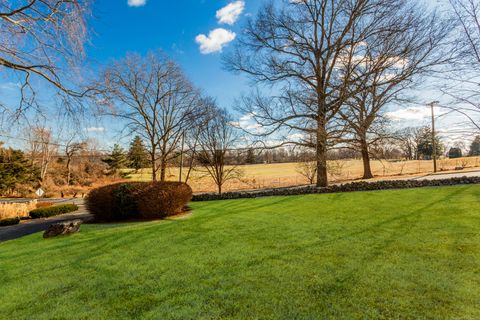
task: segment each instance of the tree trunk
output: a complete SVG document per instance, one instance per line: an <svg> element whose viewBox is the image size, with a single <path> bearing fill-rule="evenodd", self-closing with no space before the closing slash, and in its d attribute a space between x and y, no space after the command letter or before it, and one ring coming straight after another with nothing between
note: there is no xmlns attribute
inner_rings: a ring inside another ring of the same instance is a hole
<svg viewBox="0 0 480 320"><path fill-rule="evenodd" d="M71 161L69 158L67 161L67 185L70 185L71 175Z"/></svg>
<svg viewBox="0 0 480 320"><path fill-rule="evenodd" d="M152 153L151 156L151 161L152 177L152 181L155 182L157 181L156 166L156 158L154 153Z"/></svg>
<svg viewBox="0 0 480 320"><path fill-rule="evenodd" d="M220 196L222 193L222 185L220 184L218 184L218 192Z"/></svg>
<svg viewBox="0 0 480 320"><path fill-rule="evenodd" d="M167 164L165 159L162 159L161 162L161 166L160 171L161 169L160 176L160 181L163 182L166 180L166 170Z"/></svg>
<svg viewBox="0 0 480 320"><path fill-rule="evenodd" d="M366 140L362 138L361 141L361 151L363 163L363 169L364 167L363 174L363 179L372 179L373 175L371 170L370 157L368 148L368 144Z"/></svg>
<svg viewBox="0 0 480 320"><path fill-rule="evenodd" d="M328 187L327 162L327 141L326 132L324 127L319 121L319 125L317 131L316 157L317 167L317 182L316 187Z"/></svg>

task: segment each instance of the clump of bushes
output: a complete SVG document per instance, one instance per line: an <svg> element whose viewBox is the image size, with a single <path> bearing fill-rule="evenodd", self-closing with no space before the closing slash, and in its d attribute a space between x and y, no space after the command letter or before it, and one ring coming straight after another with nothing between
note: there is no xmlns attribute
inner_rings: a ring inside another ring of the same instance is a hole
<svg viewBox="0 0 480 320"><path fill-rule="evenodd" d="M77 205L73 204L63 204L65 205L61 205L49 207L35 209L31 211L30 212L30 216L32 219L43 218L64 214L76 211L79 209Z"/></svg>
<svg viewBox="0 0 480 320"><path fill-rule="evenodd" d="M0 220L0 227L6 226L15 225L20 223L20 218L16 217L17 218L12 218Z"/></svg>
<svg viewBox="0 0 480 320"><path fill-rule="evenodd" d="M183 212L185 207L192 197L192 189L186 183L172 182L156 182L152 183L144 182L130 182L128 183L121 183L105 186L91 191L86 198L86 205L89 211L94 214L97 220L104 221L116 221L136 219L152 219L163 218Z"/></svg>

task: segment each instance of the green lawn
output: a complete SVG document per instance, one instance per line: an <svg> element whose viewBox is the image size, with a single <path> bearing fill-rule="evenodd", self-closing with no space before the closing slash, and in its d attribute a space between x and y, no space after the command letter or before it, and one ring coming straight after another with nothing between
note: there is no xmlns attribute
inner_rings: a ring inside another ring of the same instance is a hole
<svg viewBox="0 0 480 320"><path fill-rule="evenodd" d="M194 215L184 220L108 225L83 225L80 233L66 238L43 240L39 234L0 244L0 319L320 319L325 318L358 319L426 318L437 319L480 319L480 185L427 189L286 197L202 203L193 203Z"/></svg>

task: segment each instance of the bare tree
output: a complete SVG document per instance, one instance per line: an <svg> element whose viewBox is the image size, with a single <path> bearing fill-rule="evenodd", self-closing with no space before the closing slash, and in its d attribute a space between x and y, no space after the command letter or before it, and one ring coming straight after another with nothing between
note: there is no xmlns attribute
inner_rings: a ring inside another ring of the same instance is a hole
<svg viewBox="0 0 480 320"><path fill-rule="evenodd" d="M310 184L314 184L317 174L317 166L315 162L313 161L307 161L307 160L297 164L296 172L300 174L303 177L307 179L307 180Z"/></svg>
<svg viewBox="0 0 480 320"><path fill-rule="evenodd" d="M314 184L317 177L317 165L315 161L315 154L308 149L299 151L300 162L297 163L296 168L296 172L306 179L310 184Z"/></svg>
<svg viewBox="0 0 480 320"><path fill-rule="evenodd" d="M210 108L210 116L204 126L199 136L199 150L197 154L197 158L200 164L205 170L205 175L210 177L214 182L217 187L218 193L221 194L223 186L227 181L240 178L242 173L238 166L234 165L227 166L229 154L230 150L238 143L238 138L236 130L231 123L232 119L226 110L215 108Z"/></svg>
<svg viewBox="0 0 480 320"><path fill-rule="evenodd" d="M428 14L416 2L408 1L400 1L392 10L389 16L389 28L381 30L358 45L357 54L361 56L362 63L357 65L352 72L356 81L351 82L350 89L353 93L339 113L341 119L347 123L348 128L351 132L352 139L344 139L361 152L364 167L363 179L373 178L370 162L370 144L376 144L388 138L387 130L388 122L382 115L383 109L393 101L398 100L406 90L419 85L419 81L435 68L449 61L450 57L444 50L447 44L447 37L450 31L450 25L445 23L434 14Z"/></svg>
<svg viewBox="0 0 480 320"><path fill-rule="evenodd" d="M474 129L480 130L480 90L478 90L480 83L480 6L477 0L449 0L452 10L454 19L457 23L458 27L456 31L457 39L455 50L457 54L457 59L452 65L452 75L448 78L449 84L442 90L454 100L442 107L454 110L464 116Z"/></svg>
<svg viewBox="0 0 480 320"><path fill-rule="evenodd" d="M407 160L419 160L419 156L417 151L417 147L420 142L421 138L421 133L422 129L420 128L407 127L399 132L392 135L395 137L392 139L398 146L402 151L404 155Z"/></svg>
<svg viewBox="0 0 480 320"><path fill-rule="evenodd" d="M89 14L90 6L89 0L24 0L20 1L0 0L0 66L20 75L22 79L20 84L21 94L20 110L33 104L35 100L36 91L31 82L32 76L42 79L67 96L83 96L81 91L73 88L73 77L67 77L75 69L76 63L84 54L84 45L87 39L87 18ZM68 73L64 72L68 69Z"/></svg>
<svg viewBox="0 0 480 320"><path fill-rule="evenodd" d="M75 155L86 149L87 145L85 142L75 142L73 137L65 144L64 149L66 157L67 181L66 179L67 185L70 185L71 181L72 162Z"/></svg>
<svg viewBox="0 0 480 320"><path fill-rule="evenodd" d="M189 182L191 175L195 168L197 157L200 147L200 137L204 127L208 124L212 117L216 116L216 101L211 97L205 96L207 97L200 98L197 105L195 117L190 120L188 128L184 132L184 141L186 150L183 150L184 154L188 156L184 181L185 183Z"/></svg>
<svg viewBox="0 0 480 320"><path fill-rule="evenodd" d="M99 89L101 102L111 108L104 112L126 122L126 129L143 137L148 143L148 150L151 160L152 180L156 182L158 170L160 173L160 180L165 181L167 164L176 154L177 148L182 135L196 115L196 108L198 100L198 93L177 64L161 53L149 53L145 58L136 54L130 54L125 58L115 62L104 71L102 76L103 84L98 85Z"/></svg>
<svg viewBox="0 0 480 320"><path fill-rule="evenodd" d="M31 159L32 163L40 168L40 176L42 180L45 180L52 158L56 153L58 149L58 145L54 142L52 133L49 129L42 127L32 127L27 133L27 140L29 144L30 152Z"/></svg>
<svg viewBox="0 0 480 320"><path fill-rule="evenodd" d="M328 186L327 153L329 139L342 133L337 130L337 114L352 93L349 89L350 83L360 81L352 71L365 60L358 52L361 44L381 30L388 28L392 10L396 10L405 0L301 0L295 1L283 0L270 3L261 8L256 18L248 22L244 34L238 42L235 53L226 58L226 64L231 70L248 74L258 83L272 89L270 97L264 98L248 98L246 103L240 109L251 116L263 130L262 135L283 134L282 140L298 145L314 149L316 153L317 173L317 186Z"/></svg>

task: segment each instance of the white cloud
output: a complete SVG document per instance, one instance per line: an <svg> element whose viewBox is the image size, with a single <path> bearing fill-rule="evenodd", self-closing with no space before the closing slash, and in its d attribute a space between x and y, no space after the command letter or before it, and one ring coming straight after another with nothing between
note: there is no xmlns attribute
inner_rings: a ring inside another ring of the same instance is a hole
<svg viewBox="0 0 480 320"><path fill-rule="evenodd" d="M297 142L301 141L305 139L306 135L302 133L293 133L295 134L288 135L287 138L288 141L293 141Z"/></svg>
<svg viewBox="0 0 480 320"><path fill-rule="evenodd" d="M431 109L427 105L423 107L410 107L403 109L396 110L396 111L388 112L384 115L388 118L395 121L410 120L422 120L431 117ZM445 112L438 107L434 107L436 116L439 116Z"/></svg>
<svg viewBox="0 0 480 320"><path fill-rule="evenodd" d="M128 0L128 6L133 7L138 7L146 5L146 1L148 0Z"/></svg>
<svg viewBox="0 0 480 320"><path fill-rule="evenodd" d="M216 16L219 22L219 23L223 23L227 24L232 25L236 22L244 10L245 8L245 1L241 0L239 0L231 3L224 7L220 9L216 12Z"/></svg>
<svg viewBox="0 0 480 320"><path fill-rule="evenodd" d="M196 37L195 40L200 46L200 50L202 54L208 54L216 52L221 52L225 46L236 38L236 34L233 32L222 28L218 28L211 31L208 36L201 34Z"/></svg>
<svg viewBox="0 0 480 320"><path fill-rule="evenodd" d="M97 133L104 132L107 130L103 127L89 127L84 129L87 132L93 132Z"/></svg>
<svg viewBox="0 0 480 320"><path fill-rule="evenodd" d="M256 134L260 134L265 132L265 130L261 125L256 122L254 118L254 114L250 113L244 114L246 115L241 116L237 122L232 122L232 125L246 131Z"/></svg>

